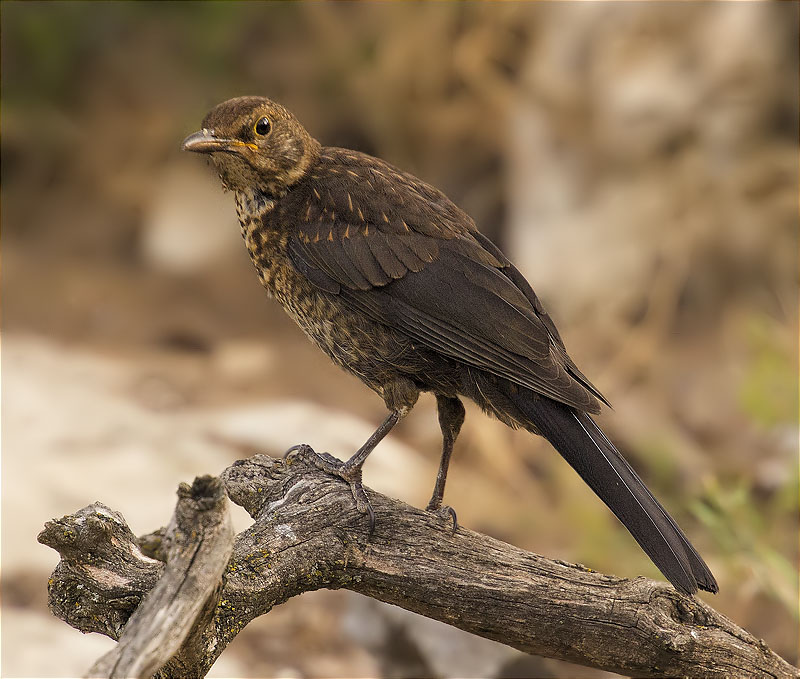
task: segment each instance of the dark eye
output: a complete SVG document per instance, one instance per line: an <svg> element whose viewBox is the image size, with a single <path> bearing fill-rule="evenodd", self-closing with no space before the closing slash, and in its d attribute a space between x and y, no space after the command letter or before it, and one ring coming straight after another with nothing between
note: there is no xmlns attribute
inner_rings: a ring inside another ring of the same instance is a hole
<svg viewBox="0 0 800 679"><path fill-rule="evenodd" d="M256 123L254 127L255 133L260 136L266 136L270 132L271 128L271 124L270 120L266 117L261 117Z"/></svg>

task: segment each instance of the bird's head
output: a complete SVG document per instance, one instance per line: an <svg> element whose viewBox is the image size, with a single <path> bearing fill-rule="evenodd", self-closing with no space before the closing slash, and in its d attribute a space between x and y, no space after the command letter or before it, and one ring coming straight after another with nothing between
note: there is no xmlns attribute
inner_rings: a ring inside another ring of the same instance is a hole
<svg viewBox="0 0 800 679"><path fill-rule="evenodd" d="M209 154L217 168L224 186L231 190L259 189L269 195L280 196L303 177L319 155L320 146L289 111L282 106L263 97L248 96L231 99L218 105L208 113L202 123L202 129L186 138L181 146L183 150Z"/></svg>

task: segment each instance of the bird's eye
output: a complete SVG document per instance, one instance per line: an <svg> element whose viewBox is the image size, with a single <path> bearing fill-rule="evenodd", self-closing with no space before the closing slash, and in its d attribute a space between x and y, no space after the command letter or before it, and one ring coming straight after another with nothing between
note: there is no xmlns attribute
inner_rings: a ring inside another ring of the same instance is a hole
<svg viewBox="0 0 800 679"><path fill-rule="evenodd" d="M256 123L254 127L255 133L260 136L266 136L270 132L271 128L271 124L270 120L266 117L261 117Z"/></svg>

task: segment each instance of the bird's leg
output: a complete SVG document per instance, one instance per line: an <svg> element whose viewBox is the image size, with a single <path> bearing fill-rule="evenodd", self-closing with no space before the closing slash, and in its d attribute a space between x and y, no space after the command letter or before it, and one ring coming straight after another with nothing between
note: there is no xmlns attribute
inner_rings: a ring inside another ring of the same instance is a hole
<svg viewBox="0 0 800 679"><path fill-rule="evenodd" d="M443 496L449 464L455 441L459 433L465 417L465 410L461 401L456 397L449 397L437 394L438 417L442 433L443 445L440 465L433 493L426 509L447 516L452 519L454 532L458 525L455 511L451 507L442 505Z"/></svg>
<svg viewBox="0 0 800 679"><path fill-rule="evenodd" d="M372 534L375 522L374 511L363 488L362 481L362 467L368 456L380 442L403 417L410 411L417 399L419 392L410 380L400 379L384 387L384 399L391 412L363 445L345 463L328 453L317 453L310 446L303 444L294 446L287 451L283 458L300 456L321 470L345 480L349 484L359 512L369 514L369 533Z"/></svg>

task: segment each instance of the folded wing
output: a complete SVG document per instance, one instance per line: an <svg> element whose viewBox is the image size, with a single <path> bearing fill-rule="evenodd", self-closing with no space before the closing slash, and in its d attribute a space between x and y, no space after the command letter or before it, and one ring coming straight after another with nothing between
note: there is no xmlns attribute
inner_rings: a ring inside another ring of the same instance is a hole
<svg viewBox="0 0 800 679"><path fill-rule="evenodd" d="M580 372L569 357L555 327L528 283L492 243L476 231L473 221L438 190L375 159L348 151L328 148L318 175L309 184L296 187L278 208L286 214L276 216L286 225L288 215L302 215L288 241L289 256L296 269L321 289L340 295L343 302L438 352L484 370L583 411L598 412L603 397Z"/></svg>

